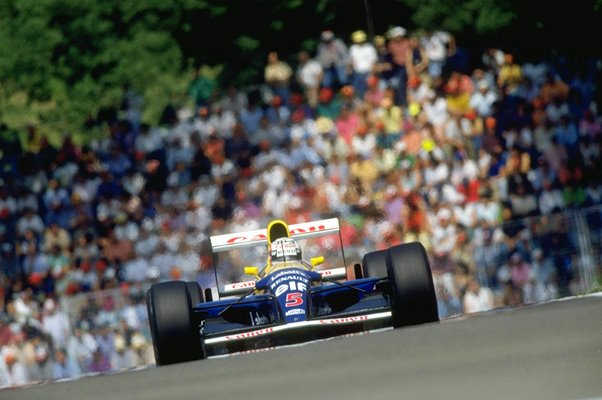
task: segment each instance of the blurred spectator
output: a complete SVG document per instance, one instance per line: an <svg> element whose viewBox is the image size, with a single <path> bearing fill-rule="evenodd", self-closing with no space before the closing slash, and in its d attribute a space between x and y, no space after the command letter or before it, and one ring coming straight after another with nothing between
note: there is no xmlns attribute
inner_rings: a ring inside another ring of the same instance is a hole
<svg viewBox="0 0 602 400"><path fill-rule="evenodd" d="M495 305L494 302L494 297L492 292L489 288L480 286L477 280L470 278L463 299L464 313L473 313L487 311L493 309Z"/></svg>
<svg viewBox="0 0 602 400"><path fill-rule="evenodd" d="M429 59L427 54L419 40L419 37L413 36L408 39L409 41L408 53L406 56L406 67L409 80L413 77L419 77L425 73L428 67L429 63Z"/></svg>
<svg viewBox="0 0 602 400"><path fill-rule="evenodd" d="M2 382L2 387L11 387L24 385L30 382L29 372L25 363L22 359L23 357L20 350L14 346L5 346L0 353L2 356L3 361L0 361L0 382Z"/></svg>
<svg viewBox="0 0 602 400"><path fill-rule="evenodd" d="M356 95L362 98L366 91L367 85L367 79L372 70L374 65L377 61L377 53L375 48L371 43L367 41L367 34L362 30L358 30L352 33L351 38L352 44L349 48L349 55L352 68L351 83L355 90Z"/></svg>
<svg viewBox="0 0 602 400"><path fill-rule="evenodd" d="M323 72L322 65L316 60L310 57L309 53L306 51L302 51L298 53L298 64L296 72L296 77L297 81L304 90L304 94L308 104L314 109L318 103L318 95L323 76Z"/></svg>
<svg viewBox="0 0 602 400"><path fill-rule="evenodd" d="M406 36L407 30L401 26L397 26L387 30L387 49L388 53L385 57L385 61L391 65L383 73L383 77L387 83L387 86L393 90L394 94L394 104L403 106L407 105L407 99L406 88L408 76L406 67L408 54L410 47L409 40Z"/></svg>
<svg viewBox="0 0 602 400"><path fill-rule="evenodd" d="M320 63L323 71L322 86L336 90L348 83L349 67L349 50L345 43L340 39L336 37L334 33L330 30L324 30L321 34L319 43L317 49L317 59Z"/></svg>
<svg viewBox="0 0 602 400"><path fill-rule="evenodd" d="M96 353L100 354L97 350L97 344L93 336L81 326L75 326L73 329L73 336L70 337L67 346L67 354L69 358L73 358L78 364L79 369L83 372L88 372L93 359L93 355Z"/></svg>
<svg viewBox="0 0 602 400"><path fill-rule="evenodd" d="M55 352L54 356L53 369L53 379L57 380L73 378L77 377L80 373L79 369L72 359L68 358L65 349L59 347Z"/></svg>
<svg viewBox="0 0 602 400"><path fill-rule="evenodd" d="M428 69L429 75L433 78L439 78L443 73L443 69L448 58L454 54L456 50L456 45L454 36L447 32L443 31L427 31L423 37L421 43L422 46L428 59Z"/></svg>
<svg viewBox="0 0 602 400"><path fill-rule="evenodd" d="M215 94L217 87L217 82L202 68L200 67L195 70L194 76L188 87L188 93L194 102L197 108L208 104Z"/></svg>
<svg viewBox="0 0 602 400"><path fill-rule="evenodd" d="M134 368L137 363L136 356L133 350L127 346L124 338L120 335L115 337L114 342L115 351L111 357L111 369L116 371Z"/></svg>
<svg viewBox="0 0 602 400"><path fill-rule="evenodd" d="M515 94L517 90L518 86L522 79L523 73L520 65L515 62L513 54L507 53L504 56L504 61L499 70L498 75L497 82L499 87L507 94Z"/></svg>
<svg viewBox="0 0 602 400"><path fill-rule="evenodd" d="M57 306L54 300L48 297L44 302L43 308L42 325L45 332L49 334L52 339L53 346L56 348L63 348L66 344L66 339L68 338L70 331L70 326L67 315L61 310Z"/></svg>
<svg viewBox="0 0 602 400"><path fill-rule="evenodd" d="M288 101L290 94L290 82L293 72L290 66L284 61L280 60L277 52L272 51L268 55L267 60L267 64L264 70L264 78L269 87L272 91L273 94L279 96L284 102Z"/></svg>
<svg viewBox="0 0 602 400"><path fill-rule="evenodd" d="M592 91L594 62L574 63L567 58L560 70L555 60L520 63L502 48L487 48L473 71L465 69L463 52L450 33L436 32L407 39L405 29L397 27L374 39L374 49L359 30L352 36L350 49L331 32L323 32L315 61L301 51L295 77L303 94L266 96L264 89L231 87L218 99L212 77L190 85L195 107L168 105L161 126L138 125L143 103L126 87L122 107L104 110L98 118L106 122L104 135L82 147L67 133L57 148L42 135L46 127L25 126L22 152L6 127L0 126L7 148L14 148L14 156L3 148L0 197L0 386L142 366L153 362L143 292L151 283L172 279L197 280L207 289L216 285L208 238L210 234L259 229L271 218L283 218L291 223L334 216L341 220L341 234L348 263L359 260L364 252L418 239L426 247L432 263L440 313L443 318L499 306L517 305L581 293L591 284L589 268L600 274L602 185L599 175L602 125ZM239 262L232 260L220 268L220 283L240 279ZM290 85L292 70L286 80L272 83ZM318 245L332 246L327 239Z"/></svg>
<svg viewBox="0 0 602 400"><path fill-rule="evenodd" d="M568 85L564 82L552 71L548 71L546 75L545 80L541 87L540 92L540 96L545 106L556 101L562 103L568 97L569 89Z"/></svg>

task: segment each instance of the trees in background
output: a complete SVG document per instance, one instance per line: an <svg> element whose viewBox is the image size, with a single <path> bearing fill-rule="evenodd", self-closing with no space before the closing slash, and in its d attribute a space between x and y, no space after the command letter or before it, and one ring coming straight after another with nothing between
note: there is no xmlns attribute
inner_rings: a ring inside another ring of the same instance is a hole
<svg viewBox="0 0 602 400"><path fill-rule="evenodd" d="M231 84L251 84L260 82L267 52L274 50L292 62L299 49L314 50L322 29L330 28L345 40L353 30L360 29L381 33L393 25L402 25L410 29L444 29L454 33L464 46L477 49L493 44L510 48L517 54L532 55L569 54L576 57L600 56L599 47L593 43L602 33L602 0L539 2L521 2L509 0L371 0L320 0L313 2L298 0L254 0L231 2L216 0L155 0L151 1L89 0L0 0L0 121L17 128L31 122L39 123L49 130L82 132L85 121L95 117L102 107L118 105L122 99L124 86L134 88L145 100L144 120L156 122L164 106L185 91L196 65L220 66L220 83L224 86Z"/></svg>

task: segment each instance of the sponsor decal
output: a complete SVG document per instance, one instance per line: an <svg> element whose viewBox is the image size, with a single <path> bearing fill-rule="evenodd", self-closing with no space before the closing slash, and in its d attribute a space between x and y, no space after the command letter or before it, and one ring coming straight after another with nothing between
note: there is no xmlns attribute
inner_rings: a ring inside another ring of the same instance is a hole
<svg viewBox="0 0 602 400"><path fill-rule="evenodd" d="M271 277L269 286L271 291L278 297L279 297L288 291L297 292L304 292L306 291L309 284L309 280L305 274L305 272L300 270L290 269L292 270L285 270L277 273ZM294 300L287 298L287 305L290 299L291 306L302 304L302 300ZM301 293L297 294L301 297Z"/></svg>
<svg viewBox="0 0 602 400"><path fill-rule="evenodd" d="M305 310L300 308L295 308L297 309L292 309L287 311L285 314L287 316L298 315L302 315L306 314Z"/></svg>
<svg viewBox="0 0 602 400"><path fill-rule="evenodd" d="M271 328L267 328L265 329L257 330L255 331L242 333L234 335L231 335L225 336L226 341L227 340L236 340L250 338L267 334L273 333L275 329Z"/></svg>
<svg viewBox="0 0 602 400"><path fill-rule="evenodd" d="M347 317L341 318L327 319L319 320L320 324L342 324L358 322L368 320L368 315L361 315L363 316Z"/></svg>
<svg viewBox="0 0 602 400"><path fill-rule="evenodd" d="M256 235L250 236L245 236L233 237L226 241L227 244L231 244L241 242L251 241L260 240L267 240L267 236L264 234L260 234Z"/></svg>
<svg viewBox="0 0 602 400"><path fill-rule="evenodd" d="M267 240L266 234L261 233L259 234L254 234L247 236L237 236L229 238L226 242L228 244L232 244L242 242L261 240ZM314 225L306 227L302 227L294 228L290 230L290 235L292 236L300 234L324 231L326 230L326 226L322 224L318 225Z"/></svg>
<svg viewBox="0 0 602 400"><path fill-rule="evenodd" d="M272 243L271 250L271 255L272 259L277 258L281 258L285 256L289 256L296 257L300 256L301 252L300 248L293 239L283 238L285 239L280 239L276 242Z"/></svg>
<svg viewBox="0 0 602 400"><path fill-rule="evenodd" d="M255 287L255 281L244 281L246 282L241 282L232 284L228 287L231 289L234 289L251 288Z"/></svg>
<svg viewBox="0 0 602 400"><path fill-rule="evenodd" d="M325 225L318 225L316 226L311 226L306 229L302 228L295 228L290 231L291 236L297 234L306 233L311 232L322 231L326 229Z"/></svg>

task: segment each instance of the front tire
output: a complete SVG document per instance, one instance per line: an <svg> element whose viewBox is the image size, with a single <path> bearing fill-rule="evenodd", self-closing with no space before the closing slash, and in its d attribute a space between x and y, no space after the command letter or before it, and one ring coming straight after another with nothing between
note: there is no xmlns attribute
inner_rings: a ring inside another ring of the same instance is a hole
<svg viewBox="0 0 602 400"><path fill-rule="evenodd" d="M195 360L204 358L204 354L200 340L198 328L194 322L191 298L186 282L180 281L172 281L155 284L147 291L147 309L156 362L158 366Z"/></svg>
<svg viewBox="0 0 602 400"><path fill-rule="evenodd" d="M422 244L418 242L413 242L390 247L386 253L386 263L388 276L392 287L392 296L391 303L394 325L396 327L415 325L439 321L436 294L429 261L425 250Z"/></svg>

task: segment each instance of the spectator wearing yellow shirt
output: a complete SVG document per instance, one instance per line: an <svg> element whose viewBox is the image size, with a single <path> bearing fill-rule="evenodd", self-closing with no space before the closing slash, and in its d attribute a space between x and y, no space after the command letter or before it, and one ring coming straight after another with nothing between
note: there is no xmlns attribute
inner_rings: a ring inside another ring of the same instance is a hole
<svg viewBox="0 0 602 400"><path fill-rule="evenodd" d="M380 103L380 109L376 111L376 116L384 125L384 129L387 134L398 138L402 132L403 120L403 112L401 107L394 104L391 96L385 96Z"/></svg>
<svg viewBox="0 0 602 400"><path fill-rule="evenodd" d="M512 94L518 87L522 80L523 75L521 66L514 62L514 58L512 54L507 53L504 57L504 63L501 67L499 71L497 82L499 87L504 88L505 86L507 94Z"/></svg>
<svg viewBox="0 0 602 400"><path fill-rule="evenodd" d="M286 103L290 94L290 81L293 74L292 68L285 62L280 60L277 52L272 51L268 55L267 60L267 64L264 70L264 77L265 81L273 92L273 94L279 96Z"/></svg>
<svg viewBox="0 0 602 400"><path fill-rule="evenodd" d="M371 187L378 178L379 176L378 169L372 157L371 157L366 154L361 155L355 155L351 156L350 168L350 174L352 178L356 178L360 180L365 186Z"/></svg>

